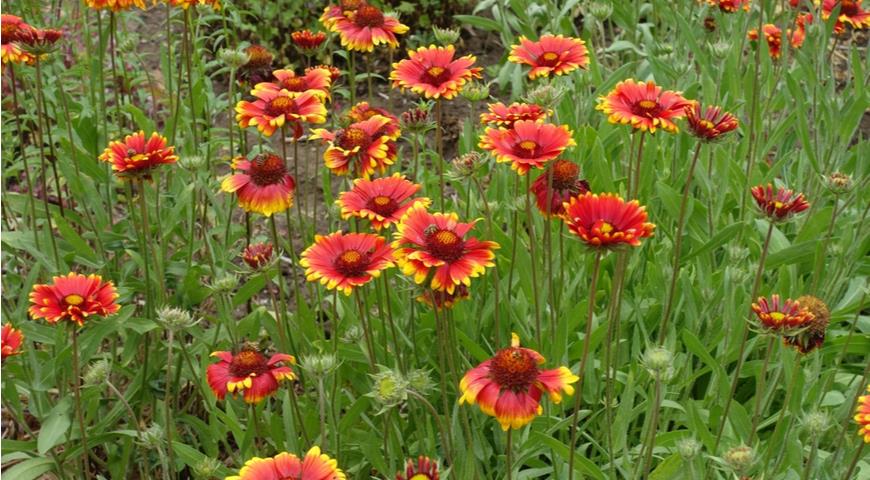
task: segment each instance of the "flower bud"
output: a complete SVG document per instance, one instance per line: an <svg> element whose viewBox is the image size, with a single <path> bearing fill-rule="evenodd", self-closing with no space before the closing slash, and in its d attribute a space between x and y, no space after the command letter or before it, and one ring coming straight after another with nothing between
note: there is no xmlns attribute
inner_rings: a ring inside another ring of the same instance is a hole
<svg viewBox="0 0 870 480"><path fill-rule="evenodd" d="M351 344L355 344L359 342L363 337L363 332L361 328L357 325L350 325L344 333L341 339L344 343Z"/></svg>
<svg viewBox="0 0 870 480"><path fill-rule="evenodd" d="M401 118L402 128L413 133L422 133L428 130L434 126L434 123L430 117L431 105L426 102L421 102L414 108L402 113Z"/></svg>
<svg viewBox="0 0 870 480"><path fill-rule="evenodd" d="M157 323L161 324L165 329L177 332L188 328L192 326L196 323L192 318L189 312L180 308L170 307L163 307L157 311Z"/></svg>
<svg viewBox="0 0 870 480"><path fill-rule="evenodd" d="M489 85L478 81L472 81L465 85L461 93L463 97L472 102L478 102L489 98L490 92Z"/></svg>
<svg viewBox="0 0 870 480"><path fill-rule="evenodd" d="M547 109L553 109L559 102L565 93L565 89L561 87L546 84L542 84L530 91L523 99L525 102L529 103L536 104Z"/></svg>
<svg viewBox="0 0 870 480"><path fill-rule="evenodd" d="M142 442L148 449L162 449L165 439L165 435L164 430L159 423L152 423L142 434Z"/></svg>
<svg viewBox="0 0 870 480"><path fill-rule="evenodd" d="M181 167L193 172L202 169L206 163L204 157L199 155L185 155L180 157L179 158L178 163Z"/></svg>
<svg viewBox="0 0 870 480"><path fill-rule="evenodd" d="M431 378L428 370L422 369L416 369L409 371L406 378L409 385L413 390L421 394L424 394L434 388L434 383Z"/></svg>
<svg viewBox="0 0 870 480"><path fill-rule="evenodd" d="M592 3L589 7L589 13L598 20L601 21L605 20L610 17L613 11L613 6L610 2L604 1L597 1Z"/></svg>
<svg viewBox="0 0 870 480"><path fill-rule="evenodd" d="M677 451L684 461L688 461L696 457L700 452L702 448L702 444L694 438L688 437L690 438L683 438L676 443Z"/></svg>
<svg viewBox="0 0 870 480"><path fill-rule="evenodd" d="M731 52L733 48L732 44L723 40L721 40L714 43L709 44L709 48L710 52L713 57L721 60L727 57Z"/></svg>
<svg viewBox="0 0 870 480"><path fill-rule="evenodd" d="M324 354L320 355L310 355L303 359L300 366L305 370L315 377L322 378L332 373L337 368L338 364L334 355L330 354Z"/></svg>
<svg viewBox="0 0 870 480"><path fill-rule="evenodd" d="M250 59L249 55L246 51L238 49L223 49L218 52L218 58L228 67L232 70L236 70L246 64Z"/></svg>
<svg viewBox="0 0 870 480"><path fill-rule="evenodd" d="M192 467L193 474L195 478L205 480L210 480L218 476L218 472L223 465L218 459L207 457L201 460Z"/></svg>
<svg viewBox="0 0 870 480"><path fill-rule="evenodd" d="M238 279L235 275L231 274L226 274L221 277L213 281L212 285L212 289L216 292L221 293L230 293L234 291L238 284Z"/></svg>
<svg viewBox="0 0 870 480"><path fill-rule="evenodd" d="M407 397L408 381L400 374L392 370L383 370L379 372L371 375L373 382L373 390L367 395L374 398L383 405L384 409L390 408L398 405L405 401Z"/></svg>
<svg viewBox="0 0 870 480"><path fill-rule="evenodd" d="M831 419L825 412L817 411L806 414L802 421L802 426L812 438L819 438L832 424Z"/></svg>
<svg viewBox="0 0 870 480"><path fill-rule="evenodd" d="M480 153L472 151L452 160L451 176L457 179L462 179L471 177L482 163L483 161L483 157Z"/></svg>
<svg viewBox="0 0 870 480"><path fill-rule="evenodd" d="M445 46L452 45L456 43L459 39L460 35L459 29L440 28L436 26L433 26L433 33L436 40L440 45Z"/></svg>
<svg viewBox="0 0 870 480"><path fill-rule="evenodd" d="M644 366L648 369L651 375L665 380L669 379L673 372L673 356L671 352L661 347L655 347L645 352L643 360Z"/></svg>
<svg viewBox="0 0 870 480"><path fill-rule="evenodd" d="M106 359L101 359L91 364L83 376L83 381L86 386L97 386L105 384L108 380L111 372L111 365Z"/></svg>
<svg viewBox="0 0 870 480"><path fill-rule="evenodd" d="M838 195L847 193L852 190L854 183L852 177L841 172L834 172L827 176L825 180L826 185L831 192Z"/></svg>
<svg viewBox="0 0 870 480"><path fill-rule="evenodd" d="M728 466L738 474L743 474L752 466L755 460L755 451L749 446L742 445L729 449L724 456L724 460Z"/></svg>
<svg viewBox="0 0 870 480"><path fill-rule="evenodd" d="M269 264L272 258L273 248L271 243L266 242L264 243L257 243L248 245L244 250L242 254L242 259L251 269L256 270L260 269Z"/></svg>

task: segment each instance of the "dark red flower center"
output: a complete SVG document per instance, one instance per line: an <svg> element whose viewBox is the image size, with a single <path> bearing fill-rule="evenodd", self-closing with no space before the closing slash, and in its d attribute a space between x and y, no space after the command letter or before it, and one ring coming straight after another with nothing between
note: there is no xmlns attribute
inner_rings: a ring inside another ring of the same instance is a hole
<svg viewBox="0 0 870 480"><path fill-rule="evenodd" d="M286 168L283 160L275 154L261 154L251 161L250 169L248 173L254 183L259 186L264 186L277 184L282 182L286 175Z"/></svg>
<svg viewBox="0 0 870 480"><path fill-rule="evenodd" d="M490 365L490 373L493 380L503 388L512 390L516 392L527 391L537 378L539 373L537 363L528 352L523 349L516 347L510 347L501 350L494 356Z"/></svg>
<svg viewBox="0 0 870 480"><path fill-rule="evenodd" d="M661 113L662 109L661 105L655 100L644 99L635 103L630 107L633 114L649 118L657 117Z"/></svg>
<svg viewBox="0 0 870 480"><path fill-rule="evenodd" d="M267 372L269 368L266 359L262 354L255 350L246 348L235 355L230 363L229 370L230 375L234 377L241 378L247 377L252 374L259 375Z"/></svg>
<svg viewBox="0 0 870 480"><path fill-rule="evenodd" d="M399 204L392 198L388 196L380 195L370 199L366 204L366 208L384 217L389 217L399 208Z"/></svg>
<svg viewBox="0 0 870 480"><path fill-rule="evenodd" d="M266 106L265 111L269 116L276 117L283 115L288 116L292 114L298 113L298 106L292 98L285 96L278 96L270 101Z"/></svg>
<svg viewBox="0 0 870 480"><path fill-rule="evenodd" d="M350 127L340 131L336 136L337 143L342 148L346 150L352 150L358 146L360 150L364 150L371 142L371 138L365 130L355 127Z"/></svg>
<svg viewBox="0 0 870 480"><path fill-rule="evenodd" d="M535 141L531 140L524 140L517 143L514 147L514 152L517 157L524 158L535 158L537 155L539 149L539 145Z"/></svg>
<svg viewBox="0 0 870 480"><path fill-rule="evenodd" d="M537 58L538 62L541 66L552 67L558 64L560 57L559 53L551 52L545 52Z"/></svg>
<svg viewBox="0 0 870 480"><path fill-rule="evenodd" d="M286 90L294 92L300 92L305 91L307 86L307 82L301 77L290 77L282 80L281 85Z"/></svg>
<svg viewBox="0 0 870 480"><path fill-rule="evenodd" d="M369 265L369 256L356 250L351 249L343 252L335 259L334 266L341 274L347 277L359 277L364 275Z"/></svg>
<svg viewBox="0 0 870 480"><path fill-rule="evenodd" d="M449 68L441 66L430 66L424 73L421 80L424 82L434 86L440 86L451 78L452 74Z"/></svg>
<svg viewBox="0 0 870 480"><path fill-rule="evenodd" d="M464 254L464 241L452 230L432 228L426 235L426 246L429 253L439 259L449 263L458 260Z"/></svg>
<svg viewBox="0 0 870 480"><path fill-rule="evenodd" d="M362 5L357 10L354 16L354 23L361 27L369 27L374 28L383 26L384 22L384 14L377 8L370 5Z"/></svg>
<svg viewBox="0 0 870 480"><path fill-rule="evenodd" d="M579 174L579 166L572 162L559 159L554 162L553 167L553 174L552 185L554 190L567 190L574 187Z"/></svg>
<svg viewBox="0 0 870 480"><path fill-rule="evenodd" d="M857 16L860 12L859 3L852 0L842 0L840 3L840 14L850 17Z"/></svg>

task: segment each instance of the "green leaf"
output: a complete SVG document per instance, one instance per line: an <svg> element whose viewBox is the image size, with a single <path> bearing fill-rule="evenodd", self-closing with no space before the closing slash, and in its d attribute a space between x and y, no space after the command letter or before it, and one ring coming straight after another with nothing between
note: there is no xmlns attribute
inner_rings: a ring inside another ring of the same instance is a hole
<svg viewBox="0 0 870 480"><path fill-rule="evenodd" d="M43 421L38 435L37 446L37 450L40 454L44 454L60 443L64 439L65 435L71 424L71 421L68 410L68 402L64 402L53 409L48 418Z"/></svg>
<svg viewBox="0 0 870 480"><path fill-rule="evenodd" d="M575 452L574 459L574 470L579 473L590 477L597 480L606 480L606 475L593 462L581 455ZM539 442L546 445L552 449L567 462L570 458L570 448L555 438L538 432L533 432L529 437L529 441Z"/></svg>
<svg viewBox="0 0 870 480"><path fill-rule="evenodd" d="M492 19L473 15L454 15L454 18L460 23L467 24L487 30L494 31L500 31L502 26Z"/></svg>
<svg viewBox="0 0 870 480"><path fill-rule="evenodd" d="M17 464L3 472L4 476L10 479L21 480L34 480L40 477L54 468L54 463L52 459L43 457L34 457Z"/></svg>

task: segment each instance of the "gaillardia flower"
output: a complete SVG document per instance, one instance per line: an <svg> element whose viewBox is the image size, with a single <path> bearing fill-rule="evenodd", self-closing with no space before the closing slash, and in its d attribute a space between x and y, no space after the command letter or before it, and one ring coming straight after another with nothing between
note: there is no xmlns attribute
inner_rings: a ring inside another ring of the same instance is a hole
<svg viewBox="0 0 870 480"><path fill-rule="evenodd" d="M574 197L564 204L565 210L565 218L570 231L576 235L590 247L599 248L617 247L623 245L640 246L642 238L652 237L656 225L647 222L647 216L646 207L641 206L636 199L626 203L618 194L612 193L595 194L588 192L582 195Z"/></svg>
<svg viewBox="0 0 870 480"><path fill-rule="evenodd" d="M497 243L489 241L481 241L473 237L465 238L476 222L460 223L455 213L429 213L422 205L416 205L407 211L398 226L393 244L398 265L406 275L413 275L416 283L421 284L431 275L430 287L435 290L442 290L452 294L461 283L469 287L471 278L476 277L484 273L486 267L493 267L495 255L493 251L500 247Z"/></svg>
<svg viewBox="0 0 870 480"><path fill-rule="evenodd" d="M328 7L321 19L330 30L339 34L342 46L351 51L372 52L377 45L384 44L394 48L398 46L397 34L405 34L410 28L402 24L393 16L384 14L380 9L362 1L355 10L344 10L341 15L329 17L331 9Z"/></svg>
<svg viewBox="0 0 870 480"><path fill-rule="evenodd" d="M809 208L810 204L806 201L804 196L801 192L796 194L791 190L781 186L775 193L772 184L767 184L766 186L760 185L751 188L751 192L760 210L772 221L782 221L786 220L792 216Z"/></svg>
<svg viewBox="0 0 870 480"><path fill-rule="evenodd" d="M199 5L208 6L212 7L212 9L217 10L221 10L221 4L219 0L165 0L170 5L180 7L185 10L195 5ZM140 8L144 8L144 6Z"/></svg>
<svg viewBox="0 0 870 480"><path fill-rule="evenodd" d="M273 457L263 458L255 457L247 461L240 471L239 475L226 477L226 480L347 480L344 472L337 467L337 461L322 453L319 447L313 446L302 459L293 454L285 452L280 453Z"/></svg>
<svg viewBox="0 0 870 480"><path fill-rule="evenodd" d="M6 357L21 354L20 349L24 337L20 330L14 328L10 323L5 323L0 330L0 354L2 354L2 358L0 360L5 360Z"/></svg>
<svg viewBox="0 0 870 480"><path fill-rule="evenodd" d="M400 471L396 476L396 480L439 480L438 463L429 458L424 456L419 456L416 461L409 459L407 461L404 476Z"/></svg>
<svg viewBox="0 0 870 480"><path fill-rule="evenodd" d="M238 73L239 82L242 83L256 84L267 80L271 78L271 67L274 57L272 53L263 46L254 44L247 47L245 51L248 57L248 61L241 67Z"/></svg>
<svg viewBox="0 0 870 480"><path fill-rule="evenodd" d="M261 90L276 92L283 90L293 93L300 93L309 91L315 95L322 101L329 98L332 80L329 71L323 68L313 68L308 70L302 75L296 75L293 70L285 69L276 70L272 72L274 79L272 82L261 82L254 87L254 92Z"/></svg>
<svg viewBox="0 0 870 480"><path fill-rule="evenodd" d="M210 387L219 400L223 400L228 392L232 395L243 394L245 403L254 404L260 402L277 391L280 382L286 380L296 380L296 376L290 367L282 364L295 365L297 360L291 355L279 353L267 358L254 346L246 343L239 352L234 355L227 351L214 351L211 356L218 358L218 363L211 364L207 369L207 380Z"/></svg>
<svg viewBox="0 0 870 480"><path fill-rule="evenodd" d="M779 295L773 294L769 302L766 297L759 297L756 303L753 303L751 307L762 327L772 332L781 333L786 333L792 330L805 327L813 320L814 316L812 313L802 307L800 302L789 299L782 302Z"/></svg>
<svg viewBox="0 0 870 480"><path fill-rule="evenodd" d="M23 51L18 43L26 33L33 28L19 17L14 15L6 14L0 14L0 56L3 64L10 63L32 63L35 59L33 56Z"/></svg>
<svg viewBox="0 0 870 480"><path fill-rule="evenodd" d="M801 353L805 354L822 346L825 340L826 332L830 319L830 312L826 304L820 299L814 296L808 295L804 295L796 299L802 308L812 314L813 318L796 334L791 336L787 336L783 338L785 344L793 347Z"/></svg>
<svg viewBox="0 0 870 480"><path fill-rule="evenodd" d="M96 10L109 9L115 12L123 11L135 6L145 11L146 7L142 0L85 0L85 5L92 9Z"/></svg>
<svg viewBox="0 0 870 480"><path fill-rule="evenodd" d="M531 184L531 191L535 196L537 208L546 216L563 216L565 212L564 203L569 201L571 197L586 194L589 190L589 185L587 181L579 178L580 167L575 163L561 159L557 159L547 167L543 173ZM547 196L548 188L551 195Z"/></svg>
<svg viewBox="0 0 870 480"><path fill-rule="evenodd" d="M397 154L397 148L394 139L385 134L391 119L379 115L375 115L365 121L354 123L333 133L323 129L313 129L310 139L321 139L329 143L323 156L325 165L336 175L348 175L353 169L353 174L359 177L367 178L377 171L384 172L388 165L394 164Z"/></svg>
<svg viewBox="0 0 870 480"><path fill-rule="evenodd" d="M326 121L326 109L321 100L321 94L312 91L296 92L291 92L285 89L256 88L250 93L258 99L252 102L240 101L235 108L237 113L236 118L242 128L254 126L266 136L270 136L287 122L291 123L294 129L294 135L298 138L301 134L301 122L318 124Z"/></svg>
<svg viewBox="0 0 870 480"><path fill-rule="evenodd" d="M432 45L408 51L409 58L393 64L393 70L390 75L394 88L409 89L418 94L431 99L443 98L448 100L453 98L459 93L463 86L473 78L481 78L481 68L471 66L476 62L476 57L472 55L467 55L454 60L455 48L451 45L444 47Z"/></svg>
<svg viewBox="0 0 870 480"><path fill-rule="evenodd" d="M326 236L316 235L314 243L302 252L299 264L306 269L305 274L308 281L319 281L329 289L337 289L349 296L355 287L359 287L380 276L382 270L394 266L393 257L393 249L384 238L377 235L364 233L348 233L336 232Z"/></svg>
<svg viewBox="0 0 870 480"><path fill-rule="evenodd" d="M488 105L489 112L480 115L481 124L497 127L512 128L517 121L524 120L529 120L534 121L546 119L550 112L540 106L535 104L519 103L513 103L508 106L500 102Z"/></svg>
<svg viewBox="0 0 870 480"><path fill-rule="evenodd" d="M70 273L64 276L54 276L51 284L35 284L29 296L30 303L29 314L34 319L42 318L53 324L63 320L67 320L75 323L79 326L83 326L86 319L93 315L105 317L115 313L121 308L115 301L119 296L112 282L104 282L101 276L95 274L85 275L74 273Z"/></svg>
<svg viewBox="0 0 870 480"><path fill-rule="evenodd" d="M750 6L751 0L707 0L707 3L711 6L716 6L722 11L728 13L733 13L738 11L742 7L746 11L750 11Z"/></svg>
<svg viewBox="0 0 870 480"><path fill-rule="evenodd" d="M169 146L166 138L154 132L147 140L143 130L134 134L128 135L121 141L112 141L98 159L111 164L113 172L122 177L142 176L149 179L153 168L163 164L175 164L179 158L175 155L173 146Z"/></svg>
<svg viewBox="0 0 870 480"><path fill-rule="evenodd" d="M691 106L691 102L682 97L681 93L672 91L664 91L652 81L645 82L636 82L631 78L618 83L614 89L605 97L599 97L596 109L607 115L610 123L629 125L638 130L655 133L658 128L671 133L679 132L674 120L685 116L685 107Z"/></svg>
<svg viewBox="0 0 870 480"><path fill-rule="evenodd" d="M317 32L315 33L307 29L291 33L291 39L295 46L307 55L313 54L323 43L326 39L326 34L323 32Z"/></svg>
<svg viewBox="0 0 870 480"><path fill-rule="evenodd" d="M252 161L240 156L233 160L232 169L238 172L224 178L221 183L221 189L225 192L237 194L240 207L246 211L260 213L268 217L275 213L280 213L291 207L293 203L295 188L295 180L287 171L284 160L272 153L258 154Z"/></svg>
<svg viewBox="0 0 870 480"><path fill-rule="evenodd" d="M858 435L862 436L865 443L870 443L870 385L868 385L866 390L868 394L859 397L856 412L854 419L859 425Z"/></svg>
<svg viewBox="0 0 870 480"><path fill-rule="evenodd" d="M377 115L383 116L391 121L372 135L376 137L385 135L396 141L401 135L401 129L399 119L394 115L385 109L377 107L371 106L368 102L362 101L353 106L345 116L349 123L356 123L368 120Z"/></svg>
<svg viewBox="0 0 870 480"><path fill-rule="evenodd" d="M512 337L511 346L498 351L494 356L467 372L460 382L461 397L460 403L478 404L482 412L496 418L504 430L521 428L543 412L540 403L542 393L547 393L552 401L557 404L561 402L563 390L567 395L573 395L575 389L570 385L578 381L579 377L575 375L565 366L549 370L541 370L540 367L545 361L544 357L534 350L520 347L519 337L514 333Z"/></svg>
<svg viewBox="0 0 870 480"><path fill-rule="evenodd" d="M508 60L515 63L528 65L532 67L528 74L530 80L539 77L548 77L551 73L562 75L571 72L578 68L587 68L589 63L588 51L582 39L562 36L563 35L542 35L538 41L532 41L521 35L518 45L512 45Z"/></svg>
<svg viewBox="0 0 870 480"><path fill-rule="evenodd" d="M841 7L834 28L835 33L842 33L845 29L844 24L849 24L855 29L861 29L870 28L870 12L864 10L862 6L863 0L823 0L822 5L822 16L826 21L831 15L835 7Z"/></svg>
<svg viewBox="0 0 870 480"><path fill-rule="evenodd" d="M702 115L700 104L693 102L685 108L686 119L690 133L703 141L709 142L719 140L721 136L736 129L739 124L737 118L727 112L722 111L720 107L716 106L708 106Z"/></svg>
<svg viewBox="0 0 870 480"><path fill-rule="evenodd" d="M761 28L768 47L769 55L772 59L779 59L782 53L782 30L774 24L766 24ZM749 40L753 42L753 44L757 43L759 36L757 28L748 31L747 35Z"/></svg>
<svg viewBox="0 0 870 480"><path fill-rule="evenodd" d="M266 265L271 261L273 252L273 247L271 243L254 243L254 244L247 245L242 254L243 261L252 269L256 270L261 268Z"/></svg>
<svg viewBox="0 0 870 480"><path fill-rule="evenodd" d="M532 168L541 168L547 162L556 158L563 153L567 147L575 145L571 131L567 125L558 126L541 121L521 120L514 123L511 128L487 128L485 132L480 138L479 146L492 154L499 163L510 162L512 169L517 171L518 175L524 175Z"/></svg>
<svg viewBox="0 0 870 480"><path fill-rule="evenodd" d="M420 190L421 186L409 181L403 176L397 173L390 177L380 178L372 180L364 179L355 179L352 190L341 193L336 203L341 207L341 215L343 219L355 217L369 220L376 231L399 222L406 211L417 205L428 207L431 201L427 198L411 198Z"/></svg>
<svg viewBox="0 0 870 480"><path fill-rule="evenodd" d="M310 67L306 67L305 72L306 73L313 69L324 69L328 71L330 76L331 81L334 83L337 79L341 77L341 71L336 67L332 65L321 64L321 65L314 66Z"/></svg>

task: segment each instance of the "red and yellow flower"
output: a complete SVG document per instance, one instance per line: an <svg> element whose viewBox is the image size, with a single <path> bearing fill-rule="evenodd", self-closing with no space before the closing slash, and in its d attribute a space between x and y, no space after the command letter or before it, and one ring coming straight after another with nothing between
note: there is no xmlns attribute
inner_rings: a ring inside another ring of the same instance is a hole
<svg viewBox="0 0 870 480"><path fill-rule="evenodd" d="M718 7L722 11L728 13L732 13L737 12L741 8L746 11L750 11L751 0L707 0L707 3L711 6Z"/></svg>
<svg viewBox="0 0 870 480"><path fill-rule="evenodd" d="M800 48L804 43L806 36L806 25L812 23L814 16L810 13L799 13L795 19L794 30L790 29L787 31L791 47L795 49Z"/></svg>
<svg viewBox="0 0 870 480"><path fill-rule="evenodd" d="M465 238L476 222L460 223L455 213L429 213L423 205L417 205L408 210L398 226L393 244L398 265L406 275L413 275L416 283L421 284L431 275L430 288L452 294L461 283L469 287L471 278L477 277L484 273L486 268L494 266L495 251L500 245L491 241L481 241L474 237Z"/></svg>
<svg viewBox="0 0 870 480"><path fill-rule="evenodd" d="M521 120L514 123L511 128L487 128L485 132L480 138L479 146L483 149L492 153L497 162L503 163L510 162L512 169L517 171L518 175L524 175L532 168L542 168L545 163L556 158L563 153L566 148L575 145L571 131L567 125L558 126L541 121Z"/></svg>
<svg viewBox="0 0 870 480"><path fill-rule="evenodd" d="M164 164L175 164L179 158L175 155L173 146L168 146L168 140L155 132L146 140L144 130L126 136L123 141L112 141L98 159L111 164L113 172L122 177L141 176L149 179L153 169Z"/></svg>
<svg viewBox="0 0 870 480"><path fill-rule="evenodd" d="M135 6L145 11L146 7L143 0L85 0L85 5L94 10L110 9L114 12L117 12L129 9Z"/></svg>
<svg viewBox="0 0 870 480"><path fill-rule="evenodd" d="M760 185L751 188L751 192L760 210L772 221L783 221L798 213L808 209L810 205L806 200L802 193L796 193L789 189L781 187L775 192L772 184L767 184L766 186Z"/></svg>
<svg viewBox="0 0 870 480"><path fill-rule="evenodd" d="M326 167L337 175L348 175L352 170L355 176L367 178L377 171L383 173L389 165L393 164L397 155L397 149L395 140L385 134L391 119L379 115L375 115L365 121L354 123L334 133L323 129L316 129L312 131L311 139L321 139L329 144L323 156Z"/></svg>
<svg viewBox="0 0 870 480"><path fill-rule="evenodd" d="M564 204L565 210L565 218L570 231L576 235L589 246L596 248L617 247L623 245L640 246L641 239L653 236L655 225L648 222L646 207L640 205L636 199L626 203L618 194L612 193L595 194L588 192L582 195L574 197Z"/></svg>
<svg viewBox="0 0 870 480"><path fill-rule="evenodd" d="M536 41L532 41L521 35L518 45L513 45L507 60L515 63L528 65L532 67L528 74L530 80L539 77L548 77L551 73L562 75L573 71L579 68L586 69L589 63L588 49L582 39L557 35L543 35Z"/></svg>
<svg viewBox="0 0 870 480"><path fill-rule="evenodd" d="M582 195L589 191L589 185L587 181L579 178L580 168L577 164L563 159L558 159L551 163L545 170L531 185L531 191L534 195L538 209L546 216L563 216L565 212L564 203L569 201L571 197ZM549 189L549 198L547 194Z"/></svg>
<svg viewBox="0 0 870 480"><path fill-rule="evenodd" d="M336 66L330 65L321 64L316 66L306 68L304 73L308 73L310 70L317 69L324 69L329 72L330 78L333 83L341 76L341 72Z"/></svg>
<svg viewBox="0 0 870 480"><path fill-rule="evenodd" d="M337 461L322 453L319 447L313 446L302 459L293 454L285 452L280 453L273 457L263 458L255 457L247 461L240 471L239 475L226 477L226 480L346 480L346 475L337 465Z"/></svg>
<svg viewBox="0 0 870 480"><path fill-rule="evenodd" d="M467 372L460 382L461 397L460 403L478 404L482 412L497 419L503 430L522 428L543 412L540 402L543 393L547 393L552 401L557 404L561 402L563 390L567 395L573 395L574 389L571 385L580 379L564 366L546 371L539 368L545 361L543 356L531 349L520 347L519 337L514 333L512 337L511 346L498 351L494 356Z"/></svg>
<svg viewBox="0 0 870 480"><path fill-rule="evenodd" d="M222 179L221 188L224 192L237 194L240 207L246 211L260 213L268 217L275 213L283 212L292 206L295 192L295 180L287 171L284 160L274 154L267 153L258 155L252 160L239 156L233 160L232 169L237 172Z"/></svg>
<svg viewBox="0 0 870 480"><path fill-rule="evenodd" d="M870 385L866 387L867 394L859 397L854 419L859 425L858 435L864 438L863 439L864 443L870 443Z"/></svg>
<svg viewBox="0 0 870 480"><path fill-rule="evenodd" d="M429 198L412 198L422 187L408 180L402 175L396 173L390 177L380 178L372 180L364 179L356 179L351 190L342 193L336 202L341 208L341 215L344 220L353 217L362 218L371 222L373 229L378 230L399 222L407 211L414 206L428 207L430 203Z"/></svg>
<svg viewBox="0 0 870 480"><path fill-rule="evenodd" d="M246 343L239 352L235 355L227 351L214 351L211 356L216 357L219 361L208 366L206 374L208 384L218 399L223 400L228 393L233 396L237 394L242 394L245 402L251 404L258 403L276 392L281 381L297 379L296 375L288 365L295 365L297 360L291 355L279 353L267 358L254 346Z"/></svg>
<svg viewBox="0 0 870 480"><path fill-rule="evenodd" d="M455 49L451 44L445 47L432 45L408 51L409 58L393 64L393 70L390 75L394 88L408 89L427 98L437 98L452 99L460 92L463 86L473 78L481 78L481 68L471 66L476 62L476 57L472 55L467 55L454 60Z"/></svg>
<svg viewBox="0 0 870 480"><path fill-rule="evenodd" d="M220 0L164 0L170 5L180 7L185 10L186 10L192 6L197 5L210 6L215 10L219 10L222 8L221 5Z"/></svg>
<svg viewBox="0 0 870 480"><path fill-rule="evenodd" d="M383 44L393 47L398 47L397 34L404 34L410 29L401 23L394 16L386 15L378 8L365 2L354 2L354 9L345 9L341 7L339 11L333 6L328 6L321 17L322 23L330 30L339 34L342 46L351 51L372 52L375 46Z"/></svg>
<svg viewBox="0 0 870 480"><path fill-rule="evenodd" d="M377 115L383 116L391 121L372 136L377 137L383 135L389 136L391 139L396 140L401 136L401 128L399 119L394 115L385 109L377 107L371 106L368 102L362 101L352 107L345 117L349 123L355 123L367 120Z"/></svg>
<svg viewBox="0 0 870 480"><path fill-rule="evenodd" d="M306 268L305 274L308 281L319 281L329 289L337 289L349 296L355 287L361 286L380 276L382 270L394 266L393 257L394 251L384 238L373 234L336 232L326 236L315 235L315 242L301 254L300 265Z"/></svg>
<svg viewBox="0 0 870 480"><path fill-rule="evenodd" d="M759 297L756 303L753 303L751 307L762 327L772 332L783 333L792 331L806 326L814 319L814 315L808 310L803 308L799 302L788 299L782 302L779 295L773 294L769 302L766 297Z"/></svg>
<svg viewBox="0 0 870 480"><path fill-rule="evenodd" d="M396 480L439 480L439 474L437 462L425 456L419 456L415 461L411 459L407 459L404 475L400 471L396 476Z"/></svg>
<svg viewBox="0 0 870 480"><path fill-rule="evenodd" d="M241 101L236 106L236 119L242 128L254 126L266 136L270 136L287 121L294 127L294 135L301 136L301 122L317 124L325 123L327 111L321 100L320 94L312 91L305 91L301 93L293 92L283 89L256 88L250 92L257 99L253 102Z"/></svg>
<svg viewBox="0 0 870 480"><path fill-rule="evenodd" d="M291 33L291 39L295 46L301 50L304 54L312 54L321 46L326 39L326 34L323 32L313 32L307 29Z"/></svg>
<svg viewBox="0 0 870 480"><path fill-rule="evenodd" d="M842 33L845 29L845 24L849 24L853 29L861 29L870 28L870 11L865 11L862 5L863 0L824 0L822 3L822 18L826 20L831 16L835 8L839 5L840 9L834 28L835 33Z"/></svg>
<svg viewBox="0 0 870 480"><path fill-rule="evenodd" d="M432 290L428 289L416 297L418 302L424 303L424 304L439 311L453 308L459 302L468 299L470 295L467 285L461 284L456 286L455 290L451 293L441 290Z"/></svg>
<svg viewBox="0 0 870 480"><path fill-rule="evenodd" d="M774 24L765 24L761 29L768 47L769 54L772 59L777 59L781 57L782 51L782 30ZM753 44L757 43L759 36L757 29L751 29L747 34L749 40L753 42Z"/></svg>
<svg viewBox="0 0 870 480"><path fill-rule="evenodd" d="M702 140L708 142L717 140L725 134L734 130L738 127L739 123L736 117L717 106L708 106L702 115L700 104L693 102L685 108L686 119L690 133Z"/></svg>
<svg viewBox="0 0 870 480"><path fill-rule="evenodd" d="M256 270L261 268L266 265L271 261L273 252L273 247L271 243L256 243L246 246L242 254L243 261L252 269Z"/></svg>
<svg viewBox="0 0 870 480"><path fill-rule="evenodd" d="M365 0L340 0L337 5L328 5L321 16L320 20L324 27L330 30L333 30L333 25L341 18L345 18L351 16L363 5L367 3Z"/></svg>
<svg viewBox="0 0 870 480"><path fill-rule="evenodd" d="M0 360L5 360L6 357L20 354L20 348L23 342L24 337L21 331L15 328L9 323L5 323L0 330L0 354L2 357Z"/></svg>
<svg viewBox="0 0 870 480"><path fill-rule="evenodd" d="M297 75L293 70L287 69L276 70L272 72L275 81L270 82L262 82L255 85L253 95L258 96L255 92L264 90L276 93L283 89L288 92L295 93L311 92L320 99L321 102L329 98L332 80L329 71L324 68L313 68L308 70L302 75Z"/></svg>
<svg viewBox="0 0 870 480"><path fill-rule="evenodd" d="M36 59L32 55L22 50L18 43L25 34L33 28L19 17L11 14L0 14L0 56L3 64L10 63L31 63Z"/></svg>
<svg viewBox="0 0 870 480"><path fill-rule="evenodd" d="M480 115L480 120L483 125L508 128L512 128L517 121L526 120L536 121L546 119L550 112L536 104L514 103L508 106L500 102L488 105L489 112L484 113Z"/></svg>
<svg viewBox="0 0 870 480"><path fill-rule="evenodd" d="M596 109L607 115L610 123L617 124L629 125L638 130L655 133L658 128L671 133L679 132L674 120L685 116L685 107L691 106L691 102L685 99L680 92L670 91L664 91L652 81L645 82L636 82L631 78L618 83L614 89L605 97L599 97Z"/></svg>
<svg viewBox="0 0 870 480"><path fill-rule="evenodd" d="M35 284L29 296L30 303L29 314L34 319L42 318L53 324L65 320L73 322L79 326L83 326L86 319L91 316L100 316L105 317L115 313L121 308L115 301L119 296L112 281L104 282L101 276L95 274L85 275L74 273L70 273L66 275L53 277L51 284Z"/></svg>

